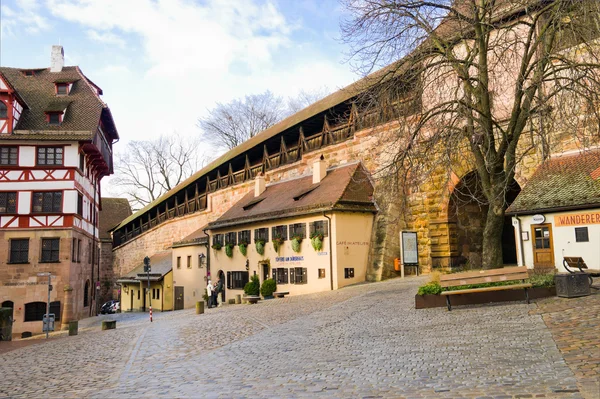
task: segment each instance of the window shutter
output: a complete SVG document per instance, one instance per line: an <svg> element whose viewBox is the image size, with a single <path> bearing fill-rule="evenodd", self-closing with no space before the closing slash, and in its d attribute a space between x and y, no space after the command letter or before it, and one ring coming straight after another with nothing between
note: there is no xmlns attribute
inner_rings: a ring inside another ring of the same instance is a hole
<svg viewBox="0 0 600 399"><path fill-rule="evenodd" d="M295 270L294 268L290 268L289 271L290 274L290 278L291 284L295 284Z"/></svg>
<svg viewBox="0 0 600 399"><path fill-rule="evenodd" d="M283 273L284 275L283 280L284 278L284 284L288 284L289 280L288 279L288 269L286 268L287 269L283 269Z"/></svg>
<svg viewBox="0 0 600 399"><path fill-rule="evenodd" d="M242 290L249 281L249 272L242 272L242 288L241 286Z"/></svg>
<svg viewBox="0 0 600 399"><path fill-rule="evenodd" d="M313 234L314 233L316 229L315 228L315 222L309 222L309 236Z"/></svg>
<svg viewBox="0 0 600 399"><path fill-rule="evenodd" d="M231 281L231 273L229 270L227 273L227 278L226 276L227 282L227 289L231 289L232 288Z"/></svg>
<svg viewBox="0 0 600 399"><path fill-rule="evenodd" d="M302 282L303 284L307 284L307 270L306 268L302 268Z"/></svg>
<svg viewBox="0 0 600 399"><path fill-rule="evenodd" d="M323 233L324 237L327 237L328 235L329 228L328 224L328 220L325 220L321 223L323 223Z"/></svg>

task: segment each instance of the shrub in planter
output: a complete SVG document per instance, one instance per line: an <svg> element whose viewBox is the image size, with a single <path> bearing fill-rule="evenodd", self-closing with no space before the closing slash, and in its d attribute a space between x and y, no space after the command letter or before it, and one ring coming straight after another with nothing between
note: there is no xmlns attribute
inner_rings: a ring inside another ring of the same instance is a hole
<svg viewBox="0 0 600 399"><path fill-rule="evenodd" d="M260 293L260 285L259 278L257 275L253 275L250 280L244 287L244 291L246 295L253 296L258 296Z"/></svg>
<svg viewBox="0 0 600 399"><path fill-rule="evenodd" d="M233 251L234 245L230 243L227 243L225 246L225 252L227 256L231 258L233 255Z"/></svg>
<svg viewBox="0 0 600 399"><path fill-rule="evenodd" d="M291 238L292 250L293 248L294 252L300 252L301 248L301 244L303 239L303 237L296 235Z"/></svg>
<svg viewBox="0 0 600 399"><path fill-rule="evenodd" d="M223 245L219 243L215 243L210 247L213 249L218 251L221 250L222 246Z"/></svg>
<svg viewBox="0 0 600 399"><path fill-rule="evenodd" d="M272 279L268 279L263 282L263 283L260 289L261 295L265 298L274 296L273 295L273 294L277 289L276 282Z"/></svg>
<svg viewBox="0 0 600 399"><path fill-rule="evenodd" d="M279 250L283 244L284 242L284 240L282 236L281 235L277 235L273 237L272 242L275 252L279 252Z"/></svg>
<svg viewBox="0 0 600 399"><path fill-rule="evenodd" d="M314 250L318 252L322 250L324 236L323 233L319 232L313 232L310 237L311 241L311 244Z"/></svg>
<svg viewBox="0 0 600 399"><path fill-rule="evenodd" d="M238 244L239 248L239 249L243 256L247 257L247 250L248 244L246 241L242 241Z"/></svg>
<svg viewBox="0 0 600 399"><path fill-rule="evenodd" d="M442 292L442 288L440 284L437 282L430 282L418 288L418 295L438 295Z"/></svg>
<svg viewBox="0 0 600 399"><path fill-rule="evenodd" d="M263 239L256 239L255 242L256 249L258 254L263 255L264 255L265 245L265 240Z"/></svg>

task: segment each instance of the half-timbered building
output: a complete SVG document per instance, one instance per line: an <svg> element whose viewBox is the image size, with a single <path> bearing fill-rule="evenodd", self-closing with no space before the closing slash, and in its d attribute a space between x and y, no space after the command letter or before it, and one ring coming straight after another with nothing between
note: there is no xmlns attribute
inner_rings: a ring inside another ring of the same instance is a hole
<svg viewBox="0 0 600 399"><path fill-rule="evenodd" d="M82 73L78 66L64 66L64 53L61 46L52 46L51 68L25 69L0 67L0 306L13 308L13 334L42 332L42 320L48 298L48 279L38 274L51 272L50 312L55 314L58 326L95 313L96 301L95 289L100 287L98 216L101 207L100 194L100 180L113 172L112 157L112 144L119 138L109 107L101 100L102 90Z"/></svg>

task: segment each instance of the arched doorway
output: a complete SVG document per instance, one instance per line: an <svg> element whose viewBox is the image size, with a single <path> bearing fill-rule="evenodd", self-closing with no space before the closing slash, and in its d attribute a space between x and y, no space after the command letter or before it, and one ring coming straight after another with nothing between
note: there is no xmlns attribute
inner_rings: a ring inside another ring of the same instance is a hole
<svg viewBox="0 0 600 399"><path fill-rule="evenodd" d="M452 262L454 266L461 266L467 268L481 268L481 258L483 246L483 236L488 208L487 200L484 195L477 171L472 171L461 179L454 189L450 197L448 209L448 221L455 226L456 235L454 239L458 255ZM505 216L502 238L503 254L503 264L517 264L516 242L510 216ZM519 185L514 179L509 183L505 198L506 208L512 203L521 190Z"/></svg>
<svg viewBox="0 0 600 399"><path fill-rule="evenodd" d="M226 282L225 273L224 274L223 270L219 270L218 273L218 278L221 282L221 303L225 303L225 292L227 284Z"/></svg>

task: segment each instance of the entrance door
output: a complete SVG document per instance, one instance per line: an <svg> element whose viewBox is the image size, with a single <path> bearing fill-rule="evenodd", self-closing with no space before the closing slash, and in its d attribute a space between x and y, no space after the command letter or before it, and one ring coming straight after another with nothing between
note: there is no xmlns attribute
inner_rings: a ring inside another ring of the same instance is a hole
<svg viewBox="0 0 600 399"><path fill-rule="evenodd" d="M543 224L539 225L532 225L533 248L534 260L534 267L554 267L553 241L552 236L552 229L550 224Z"/></svg>
<svg viewBox="0 0 600 399"><path fill-rule="evenodd" d="M182 286L176 286L174 287L175 291L175 299L174 310L180 310L184 309L184 287Z"/></svg>
<svg viewBox="0 0 600 399"><path fill-rule="evenodd" d="M269 274L270 270L269 263L263 263L261 264L262 274L262 280L263 282L268 279L269 279L270 273Z"/></svg>
<svg viewBox="0 0 600 399"><path fill-rule="evenodd" d="M134 309L133 310L134 302L134 298L135 290L131 289L130 292L131 292L130 297L130 306L129 310L131 313Z"/></svg>

